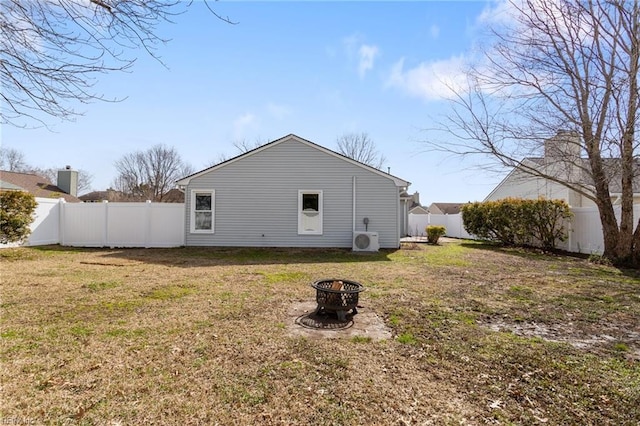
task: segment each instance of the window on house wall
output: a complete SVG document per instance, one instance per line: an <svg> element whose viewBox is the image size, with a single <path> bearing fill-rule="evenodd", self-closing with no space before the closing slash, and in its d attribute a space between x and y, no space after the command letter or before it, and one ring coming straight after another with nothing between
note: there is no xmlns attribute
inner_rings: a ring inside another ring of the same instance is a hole
<svg viewBox="0 0 640 426"><path fill-rule="evenodd" d="M211 190L207 191L199 190L191 190L191 233L214 233L214 217L215 195L215 191Z"/></svg>
<svg viewBox="0 0 640 426"><path fill-rule="evenodd" d="M321 235L323 231L323 208L322 191L304 190L300 190L298 196L298 234L302 234Z"/></svg>

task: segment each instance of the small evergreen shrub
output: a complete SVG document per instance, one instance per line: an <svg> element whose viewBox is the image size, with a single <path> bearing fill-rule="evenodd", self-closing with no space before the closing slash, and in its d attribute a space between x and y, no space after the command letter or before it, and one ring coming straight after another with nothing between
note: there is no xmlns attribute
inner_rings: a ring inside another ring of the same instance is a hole
<svg viewBox="0 0 640 426"><path fill-rule="evenodd" d="M431 225L426 227L427 239L429 243L433 244L437 244L440 237L446 234L446 228L443 226L431 226Z"/></svg>
<svg viewBox="0 0 640 426"><path fill-rule="evenodd" d="M35 209L37 205L35 198L32 194L21 191L0 191L0 243L22 242L28 237L31 232L29 225L33 222Z"/></svg>

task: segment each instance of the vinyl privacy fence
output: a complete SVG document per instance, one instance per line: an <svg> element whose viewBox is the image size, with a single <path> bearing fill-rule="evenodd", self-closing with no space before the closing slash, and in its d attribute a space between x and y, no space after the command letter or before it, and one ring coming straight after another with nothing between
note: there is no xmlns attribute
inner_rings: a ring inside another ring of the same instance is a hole
<svg viewBox="0 0 640 426"><path fill-rule="evenodd" d="M604 243L601 224L597 207L571 208L574 218L565 225L568 232L568 240L558 244L558 248L571 252L590 254L602 254L604 250ZM474 237L466 232L463 227L462 214L449 215L431 214L409 214L409 233L413 236L422 236L426 235L425 227L429 225L440 225L446 228L446 236L457 238L473 239ZM640 217L640 205L634 205L634 218ZM619 220L621 211L619 207L615 211Z"/></svg>
<svg viewBox="0 0 640 426"><path fill-rule="evenodd" d="M32 232L26 244L32 246L51 244L82 247L174 247L183 246L185 242L184 223L185 205L180 203L67 203L62 200L55 200L44 198L35 198L38 203L35 219L31 226Z"/></svg>
<svg viewBox="0 0 640 426"><path fill-rule="evenodd" d="M26 244L32 246L52 244L82 247L177 247L185 245L185 205L180 203L67 203L62 200L36 198L37 204L35 219L31 226L32 232ZM571 222L567 224L569 238L566 242L558 244L559 248L572 252L591 254L602 254L604 247L602 232L597 208L572 208L574 216ZM469 239L475 238L465 231L462 222L462 215L409 214L409 234L413 236L424 236L426 225L440 225L445 227L449 237ZM635 205L634 210L634 218L640 217L640 205ZM616 212L619 218L620 212L619 208Z"/></svg>

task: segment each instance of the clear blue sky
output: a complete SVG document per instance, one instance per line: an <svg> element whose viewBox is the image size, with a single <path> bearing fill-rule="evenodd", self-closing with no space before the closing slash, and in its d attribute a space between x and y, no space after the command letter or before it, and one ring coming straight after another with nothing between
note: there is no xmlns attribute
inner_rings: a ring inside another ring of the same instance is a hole
<svg viewBox="0 0 640 426"><path fill-rule="evenodd" d="M113 163L128 152L143 150L159 143L175 147L183 158L199 171L224 156L231 157L238 154L232 143L236 140L274 140L291 132L335 151L337 137L347 132L367 132L386 157L391 173L411 182L410 192L420 191L423 206L433 202L463 202L483 199L501 179L498 175L484 174L463 160L425 151L420 142L428 136L424 129L433 126L434 117L448 109L441 97L441 79L457 76L461 59L470 55L478 36L478 18L491 5L485 2L437 1L407 2L284 2L233 2L211 3L220 14L227 15L239 24L229 25L213 17L200 2L170 25L161 26L161 35L173 40L158 49L166 68L142 51L131 73L118 73L101 76L96 89L108 97L127 98L120 103L97 103L78 106L85 114L73 122L53 123L52 130L3 127L2 145L23 151L29 164L40 167L71 166L89 171L94 177L92 185L95 190L107 189L117 174Z"/></svg>

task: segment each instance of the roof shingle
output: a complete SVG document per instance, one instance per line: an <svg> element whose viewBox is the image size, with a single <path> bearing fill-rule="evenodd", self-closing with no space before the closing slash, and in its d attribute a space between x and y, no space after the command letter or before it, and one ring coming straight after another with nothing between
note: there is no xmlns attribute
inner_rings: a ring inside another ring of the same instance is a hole
<svg viewBox="0 0 640 426"><path fill-rule="evenodd" d="M23 173L7 171L0 171L0 180L2 183L2 189L16 189L16 187L32 194L36 197L57 199L58 198L63 198L68 202L81 202L80 199L65 192L57 186L53 184L47 179L41 176L29 173Z"/></svg>

